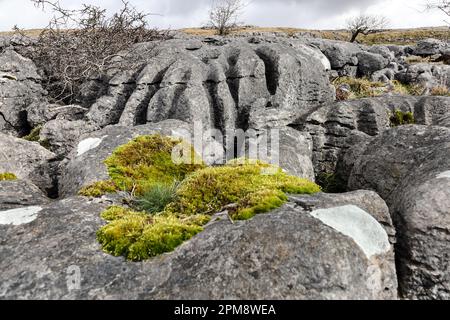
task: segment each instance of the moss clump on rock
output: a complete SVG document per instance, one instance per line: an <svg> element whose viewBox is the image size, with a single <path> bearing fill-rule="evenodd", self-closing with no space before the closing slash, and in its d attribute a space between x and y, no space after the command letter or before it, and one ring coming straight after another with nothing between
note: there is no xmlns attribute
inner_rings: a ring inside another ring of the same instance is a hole
<svg viewBox="0 0 450 320"><path fill-rule="evenodd" d="M120 190L134 190L137 194L141 194L150 187L155 184L171 184L175 181L181 181L190 173L204 167L203 163L192 147L187 145L180 139L164 137L159 135L153 135L151 136L141 136L115 150L112 156L105 161L110 177ZM184 144L184 148L180 148L181 152L187 150L191 154L178 156L190 159L190 164L178 164L173 161L172 156L174 148Z"/></svg>
<svg viewBox="0 0 450 320"><path fill-rule="evenodd" d="M7 173L0 173L0 181L8 181L17 180L17 178L15 174L6 172Z"/></svg>
<svg viewBox="0 0 450 320"><path fill-rule="evenodd" d="M112 181L108 180L110 181L99 181L92 184L83 188L79 191L79 195L88 197L92 197L97 198L109 193L113 193L117 191L118 191L116 184Z"/></svg>
<svg viewBox="0 0 450 320"><path fill-rule="evenodd" d="M34 128L33 128L29 134L23 137L23 139L32 142L39 142L40 140L40 133L42 129L42 126L38 126Z"/></svg>
<svg viewBox="0 0 450 320"><path fill-rule="evenodd" d="M308 180L290 176L277 167L258 162L256 163L233 163L220 167L210 167L196 172L187 178L180 186L177 192L177 200L166 208L170 211L187 215L211 215L218 212L227 205L238 204L232 217L238 219L243 217L250 218L257 213L267 212L282 205L287 199L284 194L311 194L320 192L320 187L314 183Z"/></svg>
<svg viewBox="0 0 450 320"><path fill-rule="evenodd" d="M404 112L400 110L394 110L394 111L390 118L390 122L392 127L395 127L403 125L414 124L416 123L413 112Z"/></svg>
<svg viewBox="0 0 450 320"><path fill-rule="evenodd" d="M202 164L177 164L172 161L171 156L174 146L182 141L158 136L142 136L117 149L112 156L106 161L112 181L123 188L137 190L138 205L134 208L112 207L102 213L102 217L109 222L97 232L97 237L105 251L116 256L125 256L128 260L139 261L171 251L203 230L213 215L228 208L231 219L245 220L280 207L288 200L287 194L311 194L320 192L320 187L311 181L288 175L277 167L257 161L233 161L224 166L207 168ZM144 200L151 200L148 206L138 206ZM183 150L190 150L195 155L191 147Z"/></svg>

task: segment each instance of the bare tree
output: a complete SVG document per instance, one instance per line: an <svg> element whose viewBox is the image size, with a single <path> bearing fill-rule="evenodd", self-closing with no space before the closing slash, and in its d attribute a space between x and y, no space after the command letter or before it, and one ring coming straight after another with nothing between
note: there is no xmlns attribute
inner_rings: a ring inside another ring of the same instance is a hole
<svg viewBox="0 0 450 320"><path fill-rule="evenodd" d="M232 29L237 27L242 24L238 21L246 5L246 3L242 0L213 0L211 8L209 12L209 23L210 27L216 29L219 35L226 35L230 33Z"/></svg>
<svg viewBox="0 0 450 320"><path fill-rule="evenodd" d="M382 16L379 16L362 14L361 15L351 18L347 21L347 28L351 33L351 37L350 42L355 42L357 38L360 34L367 35L376 33L380 32L388 26L389 22L387 18Z"/></svg>
<svg viewBox="0 0 450 320"><path fill-rule="evenodd" d="M450 0L438 0L434 1L429 1L427 7L427 8L431 10L436 9L440 10L448 16L450 16ZM446 21L449 25L450 25L450 21Z"/></svg>
<svg viewBox="0 0 450 320"><path fill-rule="evenodd" d="M54 102L72 104L79 94L82 86L87 81L100 78L120 56L121 52L128 50L136 43L165 39L168 35L155 29L148 28L147 19L147 14L139 11L130 5L128 1L123 0L121 9L112 15L108 16L105 9L96 6L83 4L79 9L65 9L58 0L31 0L38 7L44 9L50 9L54 15L48 26L41 32L37 40L33 42L32 46L26 48L23 54L32 59L43 73L45 81L42 83Z"/></svg>

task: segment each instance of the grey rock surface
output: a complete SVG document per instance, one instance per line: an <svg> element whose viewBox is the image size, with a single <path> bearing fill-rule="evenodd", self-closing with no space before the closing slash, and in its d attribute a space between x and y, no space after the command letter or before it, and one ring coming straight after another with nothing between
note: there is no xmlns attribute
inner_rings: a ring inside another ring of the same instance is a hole
<svg viewBox="0 0 450 320"><path fill-rule="evenodd" d="M357 66L358 64L357 54L362 52L364 50L358 45L353 43L320 39L308 39L307 41L312 44L316 45L325 55L329 60L333 69L341 69L347 66Z"/></svg>
<svg viewBox="0 0 450 320"><path fill-rule="evenodd" d="M56 155L48 150L44 148L37 143L24 140L0 133L0 172L9 172L14 174L20 179L31 181L47 194L54 196L57 190L56 177Z"/></svg>
<svg viewBox="0 0 450 320"><path fill-rule="evenodd" d="M403 126L386 131L375 139L372 140L365 150L361 150L361 154L354 166L349 181L349 188L353 190L368 189L377 191L383 199L387 200L388 205L393 203L390 198L393 192L399 184L409 175L417 171L420 171L420 167L429 161L435 161L436 166L436 170L445 170L445 165L446 164L430 157L435 151L446 147L450 139L450 129L442 127L409 125L411 126ZM441 163L444 167L440 167Z"/></svg>
<svg viewBox="0 0 450 320"><path fill-rule="evenodd" d="M293 200L283 207L271 213L257 216L250 221L231 223L225 219L210 223L204 231L171 253L140 263L127 262L122 258L115 258L101 251L95 237L96 230L104 223L99 216L100 212L107 207L108 203L88 201L84 198L70 198L39 208L31 222L18 225L0 225L0 266L3 271L0 275L0 299L244 299L394 299L398 296L392 248L385 230L376 220L384 221L388 218L384 202L371 192L359 192L332 200L334 207L319 211L325 203L334 198L320 195L316 198ZM341 229L329 226L339 222L345 224L353 217L354 227ZM311 202L310 209L304 209L297 202ZM335 220L325 220L329 212L333 212ZM375 248L379 254L369 255L367 250ZM80 275L81 282L71 281L75 275ZM365 235L358 239L358 230Z"/></svg>
<svg viewBox="0 0 450 320"><path fill-rule="evenodd" d="M301 132L289 127L276 128L272 131L265 131L259 134L258 139L252 140L257 142L253 150L259 153L257 157L250 155L247 157L253 159L257 158L260 160L277 165L290 174L296 176L315 181L315 177L312 158L313 145L311 135L306 132Z"/></svg>
<svg viewBox="0 0 450 320"><path fill-rule="evenodd" d="M304 127L300 126L301 130L311 133L313 140L313 162L316 174L335 172L336 166L343 155L357 142L352 137L364 134L373 137L382 133L392 127L390 119L395 111L409 112L413 113L417 124L446 126L445 118L449 115L450 107L450 97L424 97L402 96L385 96L374 98L368 98L338 102L319 108L306 118Z"/></svg>
<svg viewBox="0 0 450 320"><path fill-rule="evenodd" d="M82 120L73 121L65 120L51 120L46 122L40 133L40 139L47 142L50 146L50 150L56 154L61 159L68 155L76 146L77 143L81 136L88 133L96 131L98 128Z"/></svg>
<svg viewBox="0 0 450 320"><path fill-rule="evenodd" d="M415 55L424 56L430 56L443 53L446 49L450 48L449 44L439 40L435 39L424 39L426 40L419 41L414 49L414 53Z"/></svg>
<svg viewBox="0 0 450 320"><path fill-rule="evenodd" d="M449 247L450 213L449 190L450 164L448 155L450 154L450 130L444 127L422 126L406 126L387 131L372 140L365 146L354 146L355 150L360 148L361 153L354 165L349 180L349 189L373 189L385 199L391 211L398 235L396 251L400 289L403 297L417 299L449 299L450 295L450 251Z"/></svg>
<svg viewBox="0 0 450 320"><path fill-rule="evenodd" d="M433 299L446 300L450 299L450 249L449 245L450 237L450 162L448 155L450 150L450 141L444 146L440 146L419 169L414 171L401 182L391 197L391 211L397 227L399 240L396 252L401 291L404 297L410 299Z"/></svg>
<svg viewBox="0 0 450 320"><path fill-rule="evenodd" d="M40 79L35 66L32 61L21 56L11 49L7 49L0 53L0 132L12 134L18 136L26 135L30 129L27 120L27 110L30 105L36 101L40 101L45 93L40 84Z"/></svg>
<svg viewBox="0 0 450 320"><path fill-rule="evenodd" d="M21 180L15 180L11 181L0 181L0 210L6 210L18 208L23 207L39 205L45 204L49 202L49 200L45 194L36 186L29 181Z"/></svg>
<svg viewBox="0 0 450 320"><path fill-rule="evenodd" d="M76 121L83 120L84 116L88 109L78 105L64 105L50 104L44 101L44 102L35 103L31 105L28 109L28 115L27 119L30 126L34 128L35 127L42 126L48 122L52 120L57 120Z"/></svg>
<svg viewBox="0 0 450 320"><path fill-rule="evenodd" d="M403 70L396 74L396 78L403 83L408 84L413 84L422 86L430 90L437 87L445 87L450 88L450 66L441 64L417 63L408 66Z"/></svg>
<svg viewBox="0 0 450 320"><path fill-rule="evenodd" d="M173 40L164 42L156 49L152 43L140 44L136 50L148 57L144 67L124 73L112 74L106 94L96 100L87 114L87 119L102 127L112 124L135 125L162 121L168 119L178 119L189 123L202 122L205 128L229 129L250 127L255 128L289 125L292 120L308 113L313 107L334 100L334 91L328 80L326 71L330 64L324 55L318 50L297 40L266 40L256 43L250 38L224 40L222 43L210 42L206 39L192 47L192 40Z"/></svg>
<svg viewBox="0 0 450 320"><path fill-rule="evenodd" d="M358 67L358 72L360 76L370 76L375 72L383 69L389 64L389 60L382 56L381 54L369 52L363 52L356 54L359 62Z"/></svg>

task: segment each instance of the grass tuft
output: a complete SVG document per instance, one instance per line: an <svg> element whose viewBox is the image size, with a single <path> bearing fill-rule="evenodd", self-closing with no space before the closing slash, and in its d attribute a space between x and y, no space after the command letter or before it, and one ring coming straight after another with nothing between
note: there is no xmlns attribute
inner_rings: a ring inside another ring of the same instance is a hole
<svg viewBox="0 0 450 320"><path fill-rule="evenodd" d="M390 119L391 127L396 127L404 125L412 124L416 123L413 112L404 112L400 110L395 110L391 116Z"/></svg>

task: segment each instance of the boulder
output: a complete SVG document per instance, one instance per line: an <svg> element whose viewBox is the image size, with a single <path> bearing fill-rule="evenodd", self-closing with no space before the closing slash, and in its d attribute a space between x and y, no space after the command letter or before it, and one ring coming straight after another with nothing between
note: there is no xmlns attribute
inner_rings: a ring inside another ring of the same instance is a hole
<svg viewBox="0 0 450 320"><path fill-rule="evenodd" d="M361 76L371 76L375 72L386 68L389 63L389 60L377 53L365 52L361 52L357 54L358 62L359 60L358 67L358 74Z"/></svg>
<svg viewBox="0 0 450 320"><path fill-rule="evenodd" d="M23 136L29 133L30 127L27 120L28 107L33 103L41 100L45 92L39 83L40 79L35 66L32 61L21 56L11 49L7 49L0 53L0 132L12 134L18 136Z"/></svg>
<svg viewBox="0 0 450 320"><path fill-rule="evenodd" d="M0 172L9 172L15 174L19 179L31 181L48 195L53 196L57 196L56 165L56 155L38 144L38 143L28 141L3 134L0 133Z"/></svg>
<svg viewBox="0 0 450 320"><path fill-rule="evenodd" d="M277 165L292 175L308 179L314 181L315 177L312 159L312 155L313 147L311 135L308 133L299 131L289 127L275 128L270 131L265 131L258 133L258 139L251 140L258 144L253 144L255 152L257 149L258 155L248 155L249 158L257 158L260 160Z"/></svg>
<svg viewBox="0 0 450 320"><path fill-rule="evenodd" d="M450 116L450 97L440 96L429 96L427 97L421 97L415 105L414 109L414 113L415 119L417 124L430 125L434 125L445 126L450 128L450 124L443 121Z"/></svg>
<svg viewBox="0 0 450 320"><path fill-rule="evenodd" d="M409 299L433 299L446 300L450 299L450 172L450 139L444 147L436 150L422 166L403 179L396 189L391 197L391 212L396 225L399 240L396 252L398 271L402 296Z"/></svg>
<svg viewBox="0 0 450 320"><path fill-rule="evenodd" d="M177 120L168 120L157 124L151 124L133 127L114 126L110 126L98 131L82 136L76 144L74 150L70 153L65 161L61 165L61 176L59 182L61 196L66 197L77 194L82 187L87 186L95 182L110 179L104 162L113 152L118 147L130 141L134 138L141 135L162 134L162 135L182 137L186 139L191 139L190 135L192 130L188 124Z"/></svg>
<svg viewBox="0 0 450 320"><path fill-rule="evenodd" d="M303 131L310 133L313 139L313 161L316 175L323 173L333 173L337 163L342 154L349 148L353 142L352 137L360 132L370 136L374 136L379 134L385 130L390 128L390 118L389 113L398 108L398 109L406 112L412 110L416 102L416 98L402 97L390 96L392 97L374 98L370 98L337 102L321 107L307 117L305 123L302 127Z"/></svg>
<svg viewBox="0 0 450 320"><path fill-rule="evenodd" d="M37 187L29 181L21 180L14 180L12 181L0 181L0 210L6 210L15 209L21 207L33 206L46 204L50 201L45 194Z"/></svg>
<svg viewBox="0 0 450 320"><path fill-rule="evenodd" d="M434 39L426 39L418 42L417 45L414 50L414 55L423 56L431 56L443 53L444 50L449 48L448 44L440 40Z"/></svg>
<svg viewBox="0 0 450 320"><path fill-rule="evenodd" d="M410 65L403 70L396 74L396 79L406 84L410 84L419 85L424 87L430 90L436 87L444 86L450 89L450 66L448 65L437 64L421 63Z"/></svg>
<svg viewBox="0 0 450 320"><path fill-rule="evenodd" d="M99 214L109 205L94 202L81 198L73 198L55 202L46 206L35 206L19 208L13 211L0 211L0 261L2 272L0 276L0 299L37 299L41 300L56 299L119 299L136 298L135 294L142 283L143 272L140 264L127 263L121 259L110 256L102 252L96 240L95 232L103 223ZM82 283L78 287L78 280Z"/></svg>
<svg viewBox="0 0 450 320"><path fill-rule="evenodd" d="M299 198L293 197L287 205L269 214L259 215L249 222L239 222L232 226L226 219L212 224L203 232L163 262L168 269L167 277L160 279L158 285L145 292L141 297L156 299L392 299L396 298L396 281L393 250L389 243L387 234L375 218L368 214L369 207L355 198L365 198L368 204L372 198L377 200L373 204L385 221L389 221L386 206L380 198L372 193L367 197L360 195L351 195L347 201L345 195L324 206L329 201L319 197ZM364 231L371 235L364 240L358 238L357 233L362 231L364 225L368 228ZM354 226L347 229L342 225L348 225L350 220Z"/></svg>
<svg viewBox="0 0 450 320"><path fill-rule="evenodd" d="M97 130L98 128L82 120L73 121L65 120L51 120L42 127L40 134L40 139L47 142L51 151L52 151L61 159L68 155L75 147L77 142L83 134L86 134Z"/></svg>
<svg viewBox="0 0 450 320"><path fill-rule="evenodd" d="M420 169L421 166L428 161L435 161L431 157L434 151L445 147L450 140L450 129L442 127L409 125L400 127L386 131L380 135L369 144L365 150L361 150L360 156L356 162L350 176L348 187L353 190L368 189L377 191L383 199L387 200L388 205L392 204L390 197L397 186L410 174ZM436 162L436 170L445 170L445 166L441 167L438 160Z"/></svg>
<svg viewBox="0 0 450 320"><path fill-rule="evenodd" d="M360 154L353 166L348 183L349 188L355 190L361 188L375 190L385 199L390 209L398 235L396 251L400 291L403 297L415 299L450 299L450 257L449 240L450 222L449 218L450 198L449 170L450 166L450 129L442 127L424 126L404 126L384 132L364 146L355 146L354 150L359 149Z"/></svg>
<svg viewBox="0 0 450 320"><path fill-rule="evenodd" d="M386 46L378 45L374 45L369 47L368 52L381 55L381 56L389 61L391 61L395 60L395 52Z"/></svg>
<svg viewBox="0 0 450 320"><path fill-rule="evenodd" d="M213 220L202 232L172 252L141 263L129 262L102 252L95 236L97 229L104 224L99 215L109 204L76 197L59 201L47 206L28 207L15 212L16 218L11 220L11 212L0 212L0 269L0 298L5 299L374 299L396 299L397 289L393 251L386 229L379 222L389 224L386 205L372 192L360 192L337 198L320 195L316 198L294 197L283 207L268 214L260 215L251 220L232 223L227 219Z"/></svg>
<svg viewBox="0 0 450 320"><path fill-rule="evenodd" d="M356 66L358 63L357 54L363 51L359 45L353 43L321 39L306 39L307 42L314 45L318 47L328 59L330 61L332 69L341 69L347 65L352 66Z"/></svg>
<svg viewBox="0 0 450 320"><path fill-rule="evenodd" d="M391 117L397 110L404 113L411 112L414 116L416 124L446 126L446 120L450 115L449 109L450 97L437 97L427 96L423 97L405 96L389 96L343 101L333 103L319 108L306 118L304 125L299 127L304 131L310 133L313 139L313 161L316 175L323 173L334 173L337 165L349 148L354 146L356 142L361 142L361 134L371 137L377 136L392 127ZM341 174L345 177L350 173L345 170Z"/></svg>
<svg viewBox="0 0 450 320"><path fill-rule="evenodd" d="M371 80L375 82L390 83L390 81L394 80L395 78L396 72L394 69L388 68L387 68L374 72L371 76Z"/></svg>

